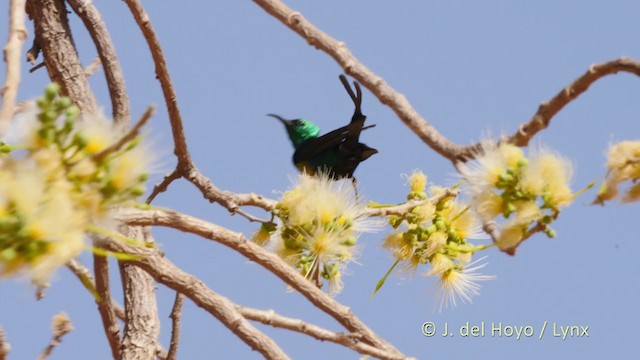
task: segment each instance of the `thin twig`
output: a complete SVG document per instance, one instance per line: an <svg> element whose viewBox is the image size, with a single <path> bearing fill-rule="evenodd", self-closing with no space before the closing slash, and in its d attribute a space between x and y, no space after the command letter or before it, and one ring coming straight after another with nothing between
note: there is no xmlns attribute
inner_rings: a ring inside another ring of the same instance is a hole
<svg viewBox="0 0 640 360"><path fill-rule="evenodd" d="M6 63L6 75L4 85L0 90L0 96L2 94L3 104L0 110L0 134L4 134L9 124L14 112L18 89L20 82L20 57L23 43L27 36L27 32L25 24L25 0L10 0L9 5L9 34L7 42L4 48L4 59Z"/></svg>
<svg viewBox="0 0 640 360"><path fill-rule="evenodd" d="M98 153L93 156L93 160L97 162L109 155L120 150L124 146L138 137L142 128L150 119L153 115L155 107L154 106L150 106L131 129L116 142L108 147L102 151Z"/></svg>
<svg viewBox="0 0 640 360"><path fill-rule="evenodd" d="M0 360L6 360L6 355L11 351L11 347L9 343L7 342L5 333L2 327L0 325Z"/></svg>
<svg viewBox="0 0 640 360"><path fill-rule="evenodd" d="M380 359L396 360L405 359L412 359L401 355L393 354L366 344L360 341L360 337L355 334L336 333L313 324L308 323L300 319L289 318L278 314L272 310L262 310L235 305L236 307L245 318L278 328L286 329L307 335L321 341L327 341L342 345L364 355L368 355Z"/></svg>
<svg viewBox="0 0 640 360"><path fill-rule="evenodd" d="M388 105L409 128L422 140L435 151L451 161L455 161L461 148L460 146L453 143L445 137L434 127L430 124L413 108L404 95L398 92L390 86L379 76L373 72L363 64L350 52L345 43L331 37L313 25L298 12L293 10L279 0L253 0L263 9L306 40L308 44L324 52L335 60L343 69L349 75L357 80L374 94L383 104Z"/></svg>
<svg viewBox="0 0 640 360"><path fill-rule="evenodd" d="M112 111L114 122L117 123L127 124L130 119L130 109L129 100L122 71L110 36L99 12L91 0L67 0L76 14L80 17L90 34L97 49L98 55L103 66L112 105Z"/></svg>
<svg viewBox="0 0 640 360"><path fill-rule="evenodd" d="M61 343L63 337L68 333L74 329L73 325L68 317L65 313L59 313L53 317L52 323L52 327L53 333L52 339L48 345L38 357L37 360L43 360L50 356L53 351L57 345Z"/></svg>
<svg viewBox="0 0 640 360"><path fill-rule="evenodd" d="M183 305L184 296L181 292L176 292L174 304L171 312L170 317L172 321L172 328L170 344L168 353L165 360L174 360L176 359L178 347L180 339L181 310Z"/></svg>
<svg viewBox="0 0 640 360"><path fill-rule="evenodd" d="M50 287L50 284L48 283L43 283L45 284L40 284L36 285L36 289L35 296L36 300L40 301L40 300L44 299L45 295L45 290Z"/></svg>
<svg viewBox="0 0 640 360"><path fill-rule="evenodd" d="M158 184L154 185L153 191L148 197L145 202L146 204L150 204L155 198L158 194L166 191L171 183L178 179L182 177L178 169L176 168L165 176L162 182Z"/></svg>
<svg viewBox="0 0 640 360"><path fill-rule="evenodd" d="M183 124L179 108L177 102L177 96L171 80L165 58L163 52L148 15L138 0L125 0L126 5L127 4L146 40L155 64L156 76L161 85L167 108L175 144L174 152L180 163L190 163L190 156L188 152L183 129Z"/></svg>
<svg viewBox="0 0 640 360"><path fill-rule="evenodd" d="M436 204L444 198L453 197L457 196L460 191L456 189L448 188L441 193L434 197L422 200L411 200L399 205L384 207L368 207L365 211L366 216L371 217L386 217L391 215L400 216L405 215L416 207L429 202Z"/></svg>
<svg viewBox="0 0 640 360"><path fill-rule="evenodd" d="M118 220L134 225L151 226L163 226L194 234L204 238L214 240L240 253L249 259L257 263L277 276L304 296L319 309L331 316L352 333L360 334L364 342L397 355L402 354L390 344L378 336L353 314L349 308L337 302L331 297L317 288L294 269L281 260L277 255L266 250L248 239L243 235L211 223L170 210L153 210L145 211L127 208L120 211L117 215Z"/></svg>
<svg viewBox="0 0 640 360"><path fill-rule="evenodd" d="M273 340L247 322L241 314L235 309L235 305L228 299L210 290L202 281L178 268L168 260L162 257L157 250L144 247L133 247L111 239L105 239L102 245L112 251L124 252L139 256L140 260L131 261L128 265L134 265L152 276L158 282L176 291L184 294L196 304L204 309L221 321L224 325L252 348L261 353L266 359L289 359Z"/></svg>
<svg viewBox="0 0 640 360"><path fill-rule="evenodd" d="M66 265L67 267L82 282L86 279L90 281L93 288L96 288L95 282L91 274L90 270L76 260L72 258ZM111 302L113 310L116 316L122 321L126 322L126 317L125 312L123 306L119 304L112 299ZM156 355L162 360L166 359L167 355L167 351L159 344L157 344Z"/></svg>
<svg viewBox="0 0 640 360"><path fill-rule="evenodd" d="M104 330L114 359L118 359L121 343L121 334L120 327L117 321L110 291L109 270L108 258L95 254L93 255L95 278L95 289L100 299L96 299Z"/></svg>
<svg viewBox="0 0 640 360"><path fill-rule="evenodd" d="M98 71L101 66L101 61L99 56L96 56L92 62L88 65L85 67L84 72L86 77L90 77L91 76L97 71Z"/></svg>
<svg viewBox="0 0 640 360"><path fill-rule="evenodd" d="M548 127L553 117L567 105L583 93L586 92L591 85L603 77L621 72L626 72L640 76L640 61L625 57L599 64L591 65L586 72L564 88L548 101L542 103L532 118L527 122L521 125L515 133L501 140L522 147L527 146L532 138L539 132ZM481 144L479 143L464 148L459 156L464 159L470 159L481 149Z"/></svg>

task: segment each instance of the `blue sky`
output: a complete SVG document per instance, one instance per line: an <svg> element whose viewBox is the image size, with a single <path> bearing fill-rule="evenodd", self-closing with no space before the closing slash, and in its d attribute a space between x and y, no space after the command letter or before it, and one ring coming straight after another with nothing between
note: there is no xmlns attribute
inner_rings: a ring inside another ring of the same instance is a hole
<svg viewBox="0 0 640 360"><path fill-rule="evenodd" d="M453 141L467 144L489 134L510 133L535 113L537 106L588 69L589 65L625 56L640 58L638 43L640 3L635 1L439 2L433 1L383 2L357 1L289 1L289 5L333 37L346 42L355 56L407 98L419 113ZM541 235L528 240L514 257L490 250L486 273L498 275L495 281L483 283L482 294L472 304L434 314L434 279L419 276L390 279L372 301L368 298L374 286L394 260L379 246L388 230L361 237L360 265L351 263L343 292L336 298L407 355L425 358L463 359L472 356L497 359L584 358L623 356L636 352L640 269L638 205L590 206L593 190L564 211L554 226L559 236L552 241ZM177 92L188 141L196 164L219 188L240 192L255 192L272 197L289 186L289 177L297 172L291 163L292 148L281 125L264 114L271 113L311 119L327 132L348 122L353 108L337 78L341 70L332 59L314 48L251 2L146 2L146 6L164 49ZM639 138L640 82L634 75L620 74L602 79L555 117L550 127L535 139L574 160L574 190L604 175L604 152L611 142ZM76 327L50 359L108 359L110 355L93 299L66 269L60 270L42 302L35 302L32 288L25 281L7 280L0 282L0 321L13 347L12 359L34 358L50 339L50 318L61 309L67 312ZM214 290L241 304L276 311L339 331L339 326L258 266L219 244L163 229L153 231L160 246L177 265L201 278ZM381 151L357 168L361 194L382 203L400 202L408 192L400 175L421 168L433 183L448 185L457 181L452 166L424 145L392 112L365 90L362 110L377 127L364 133L363 141ZM163 169L154 180L172 168L171 139L166 111L147 47L124 2L96 2L109 29L124 71L135 117L151 103L159 104L150 136L164 153ZM179 358L197 359L214 357L252 359L261 358L204 311L186 301ZM427 321L456 330L467 322L533 327L538 334L544 322L589 327L589 337L562 339L551 336L516 339L512 337L423 337L420 326ZM206 202L194 188L181 181L155 202L251 235L256 225ZM293 359L359 358L356 353L299 335L258 325L276 340ZM24 66L19 97L26 100L39 95L48 80L44 68L30 75ZM168 345L173 292L159 285L158 292L163 344ZM78 18L70 14L74 34L83 63L88 64L97 54ZM90 82L106 113L111 113L103 73L98 71ZM7 38L7 10L0 11L0 41ZM116 273L112 274L114 294L121 295ZM24 51L31 45L32 29ZM86 253L81 260L90 265Z"/></svg>

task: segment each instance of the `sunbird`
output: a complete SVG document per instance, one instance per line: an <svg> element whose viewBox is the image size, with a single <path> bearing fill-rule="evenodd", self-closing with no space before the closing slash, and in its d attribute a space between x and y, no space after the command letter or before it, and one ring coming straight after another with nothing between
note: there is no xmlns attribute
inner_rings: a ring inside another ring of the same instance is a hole
<svg viewBox="0 0 640 360"><path fill-rule="evenodd" d="M351 120L349 124L320 136L320 128L312 122L303 118L288 120L278 115L272 114L267 115L277 119L284 125L294 148L293 163L300 171L312 175L325 171L332 179L350 178L355 181L353 174L359 164L378 152L377 150L359 142L360 132L376 125L363 126L367 117L361 113L362 91L358 82L354 81L356 91L355 95L345 76L339 75L340 80L355 105L355 109Z"/></svg>

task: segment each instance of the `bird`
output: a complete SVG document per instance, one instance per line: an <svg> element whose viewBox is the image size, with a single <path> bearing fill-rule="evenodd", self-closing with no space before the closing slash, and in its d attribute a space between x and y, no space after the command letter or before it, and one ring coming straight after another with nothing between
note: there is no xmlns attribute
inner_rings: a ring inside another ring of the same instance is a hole
<svg viewBox="0 0 640 360"><path fill-rule="evenodd" d="M361 113L362 91L358 82L354 80L355 95L347 79L343 74L338 77L354 104L355 109L349 124L329 132L321 136L319 126L308 120L303 118L289 120L275 114L266 115L278 119L285 127L289 138L294 148L293 162L299 171L313 176L318 174L325 173L332 179L337 180L350 177L355 183L354 172L359 164L379 151L359 142L361 131L374 127L376 124L364 126L366 116Z"/></svg>

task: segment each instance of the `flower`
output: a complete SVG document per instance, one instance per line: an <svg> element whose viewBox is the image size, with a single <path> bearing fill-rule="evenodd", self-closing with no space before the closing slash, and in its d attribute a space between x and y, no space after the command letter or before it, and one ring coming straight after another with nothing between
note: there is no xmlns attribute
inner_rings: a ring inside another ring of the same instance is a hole
<svg viewBox="0 0 640 360"><path fill-rule="evenodd" d="M601 204L605 201L615 198L618 194L618 188L620 184L630 179L633 184L626 191L626 193L622 199L623 202L630 202L640 200L640 186L636 183L640 176L640 141L624 141L611 146L608 151L608 159L607 163L608 173L605 181L599 192L595 202Z"/></svg>
<svg viewBox="0 0 640 360"><path fill-rule="evenodd" d="M84 145L83 150L87 155L94 155L103 151L117 141L123 132L120 128L115 127L103 116L99 115L91 118L84 121L80 122L76 128L75 136L82 139Z"/></svg>
<svg viewBox="0 0 640 360"><path fill-rule="evenodd" d="M467 265L461 269L457 268L452 268L441 275L438 292L439 311L441 312L443 308L452 308L457 306L457 299L459 299L464 303L472 303L472 297L480 294L479 291L481 286L477 283L481 281L494 280L497 276L480 274L476 271L488 265L486 263L475 266L473 265L486 258L484 257Z"/></svg>
<svg viewBox="0 0 640 360"><path fill-rule="evenodd" d="M283 224L271 239L273 250L287 262L297 267L304 276L317 283L322 277L329 282L331 291L338 291L341 287L341 271L354 257L355 245L361 232L374 230L379 226L367 217L364 211L365 207L356 195L353 185L350 181L343 180L337 181L331 179L324 173L313 176L306 174L300 175L294 188L284 193L276 208L276 214Z"/></svg>
<svg viewBox="0 0 640 360"><path fill-rule="evenodd" d="M3 276L10 276L20 272L27 273L35 284L44 284L55 270L77 255L84 247L83 237L86 220L84 213L75 206L70 193L72 189L64 179L51 182L42 169L25 160L17 160L10 158L4 160L0 168L0 201L2 208L0 215L0 271Z"/></svg>
<svg viewBox="0 0 640 360"><path fill-rule="evenodd" d="M471 186L474 192L481 192L488 188L494 187L500 179L500 176L508 169L515 168L524 158L522 150L510 144L498 144L488 140L482 142L482 147L473 161L462 165L460 169L463 176Z"/></svg>
<svg viewBox="0 0 640 360"><path fill-rule="evenodd" d="M425 174L421 171L415 171L408 177L408 181L412 192L424 192L426 187L427 182L427 178Z"/></svg>
<svg viewBox="0 0 640 360"><path fill-rule="evenodd" d="M566 159L543 148L534 152L531 162L524 172L522 182L524 190L543 197L546 203L554 208L564 207L569 205L573 199L573 195L569 186L573 171L571 162Z"/></svg>

